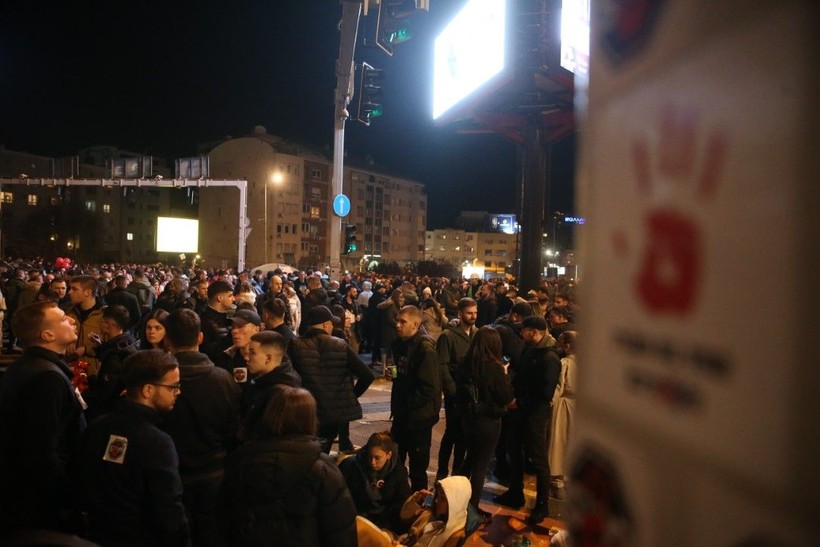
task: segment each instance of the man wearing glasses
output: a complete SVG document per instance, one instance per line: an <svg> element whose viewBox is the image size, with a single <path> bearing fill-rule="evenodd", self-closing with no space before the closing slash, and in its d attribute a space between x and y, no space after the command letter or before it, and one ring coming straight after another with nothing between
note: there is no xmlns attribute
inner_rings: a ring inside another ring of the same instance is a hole
<svg viewBox="0 0 820 547"><path fill-rule="evenodd" d="M127 396L117 402L113 410L93 423L83 435L78 452L75 479L79 508L88 514L89 538L103 545L114 544L188 545L189 527L182 501L182 485L178 470L178 458L172 438L155 426L159 416L172 410L180 391L180 374L176 358L160 350L138 351L126 359L122 380Z"/></svg>

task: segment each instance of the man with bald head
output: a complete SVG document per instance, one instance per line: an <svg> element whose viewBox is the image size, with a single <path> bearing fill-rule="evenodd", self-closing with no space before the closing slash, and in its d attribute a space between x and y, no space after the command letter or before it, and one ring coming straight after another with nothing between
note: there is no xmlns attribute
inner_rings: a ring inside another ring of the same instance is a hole
<svg viewBox="0 0 820 547"><path fill-rule="evenodd" d="M284 290L283 278L279 275L275 274L269 278L269 288L263 299L257 299L257 304L258 312L261 317L264 313L264 307L265 303L273 300L278 299L285 303L288 303L288 297ZM285 306L284 324L293 330L293 322L289 307L290 306Z"/></svg>

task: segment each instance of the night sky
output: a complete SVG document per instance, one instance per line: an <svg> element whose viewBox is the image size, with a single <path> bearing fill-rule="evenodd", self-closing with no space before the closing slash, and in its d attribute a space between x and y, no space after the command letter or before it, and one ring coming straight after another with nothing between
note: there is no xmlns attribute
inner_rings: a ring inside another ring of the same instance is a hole
<svg viewBox="0 0 820 547"><path fill-rule="evenodd" d="M83 3L7 2L0 9L0 143L9 149L47 155L71 155L83 147L105 144L127 150L171 158L194 155L197 144L250 133L255 125L264 125L270 133L332 151L335 77L334 68L339 51L338 25L342 9L338 0L205 0L130 3L104 2ZM374 157L378 169L424 182L429 196L428 228L447 227L457 210L486 210L499 213L514 212L515 146L497 135L459 135L452 126L438 127L431 121L432 55L433 39L463 4L463 0L431 0L431 12L414 15L415 37L397 46L394 58L360 44L365 25L360 26L356 59L385 70L384 115L367 127L351 120L346 125L346 147L350 155ZM550 209L572 209L573 137L555 145Z"/></svg>

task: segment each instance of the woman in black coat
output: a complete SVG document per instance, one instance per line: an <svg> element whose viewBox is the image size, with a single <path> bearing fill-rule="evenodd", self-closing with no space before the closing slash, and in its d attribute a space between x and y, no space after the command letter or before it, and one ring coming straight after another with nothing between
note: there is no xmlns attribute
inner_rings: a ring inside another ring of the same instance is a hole
<svg viewBox="0 0 820 547"><path fill-rule="evenodd" d="M269 433L244 445L229 457L217 511L221 529L228 545L281 546L353 546L357 545L356 526L356 509L342 475L333 460L321 451L321 445L316 436L316 403L310 393L304 389L284 386L275 392L265 412L264 419Z"/></svg>
<svg viewBox="0 0 820 547"><path fill-rule="evenodd" d="M346 458L339 465L355 503L358 514L366 518L379 527L400 534L406 532L407 525L403 524L399 516L402 505L411 494L407 471L404 465L396 461L397 447L389 432L381 432L372 434L367 443L356 455Z"/></svg>
<svg viewBox="0 0 820 547"><path fill-rule="evenodd" d="M464 359L459 365L456 372L457 393L456 398L463 424L467 449L466 456L459 473L470 479L472 490L470 502L477 511L486 521L490 515L478 507L489 462L494 452L501 430L501 418L506 411L514 396L507 372L507 367L502 360L502 344L497 330L490 326L486 325L481 327L473 338Z"/></svg>

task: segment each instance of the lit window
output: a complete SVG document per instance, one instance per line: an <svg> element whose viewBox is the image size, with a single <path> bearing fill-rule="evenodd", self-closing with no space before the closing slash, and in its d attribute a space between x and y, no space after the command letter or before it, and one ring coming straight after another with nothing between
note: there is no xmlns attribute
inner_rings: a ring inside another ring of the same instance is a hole
<svg viewBox="0 0 820 547"><path fill-rule="evenodd" d="M310 214L311 218L320 218L320 208L318 207L311 207L310 210Z"/></svg>
<svg viewBox="0 0 820 547"><path fill-rule="evenodd" d="M133 241L134 238L133 233L127 233L126 235L126 239L129 241Z"/></svg>
<svg viewBox="0 0 820 547"><path fill-rule="evenodd" d="M111 211L111 209L110 204L103 204L103 212L106 213L110 213Z"/></svg>
<svg viewBox="0 0 820 547"><path fill-rule="evenodd" d="M36 206L37 204L37 196L33 194L28 194L27 199L27 204L30 206Z"/></svg>
<svg viewBox="0 0 820 547"><path fill-rule="evenodd" d="M14 195L10 192L2 192L2 203L7 204L12 204L14 200Z"/></svg>
<svg viewBox="0 0 820 547"><path fill-rule="evenodd" d="M96 210L96 202L92 200L90 200L85 202L85 207L88 211L93 212L97 211Z"/></svg>

